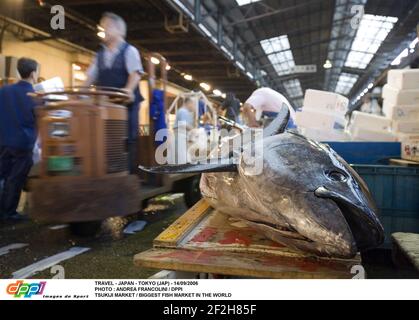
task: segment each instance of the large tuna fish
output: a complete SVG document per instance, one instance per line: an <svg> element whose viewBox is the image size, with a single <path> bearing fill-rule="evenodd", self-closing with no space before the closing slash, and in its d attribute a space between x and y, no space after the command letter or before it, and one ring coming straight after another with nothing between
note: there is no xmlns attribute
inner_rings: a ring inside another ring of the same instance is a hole
<svg viewBox="0 0 419 320"><path fill-rule="evenodd" d="M237 164L195 164L141 168L146 171L157 173L203 173L201 183L201 191L204 197L214 208L228 215L242 219L251 227L273 240L294 249L326 257L351 258L359 252L376 247L383 243L384 237L383 228L376 215L377 209L365 183L360 177L343 159L327 146L290 132L284 132L289 116L288 111L284 112L264 132L263 149L263 173L258 175L248 174L251 170L239 154Z"/></svg>

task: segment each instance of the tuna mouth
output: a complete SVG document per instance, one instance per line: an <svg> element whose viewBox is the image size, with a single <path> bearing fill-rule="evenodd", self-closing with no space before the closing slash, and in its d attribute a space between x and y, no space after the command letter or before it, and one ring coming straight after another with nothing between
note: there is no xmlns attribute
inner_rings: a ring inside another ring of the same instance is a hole
<svg viewBox="0 0 419 320"><path fill-rule="evenodd" d="M270 223L265 222L248 220L248 222L256 226L268 228L275 232L279 233L279 234L285 238L289 238L291 240L296 240L303 241L308 243L312 243L315 242L306 237L300 234L295 230L293 228L281 226Z"/></svg>
<svg viewBox="0 0 419 320"><path fill-rule="evenodd" d="M370 207L358 200L356 201L352 201L348 198L337 193L329 190L326 188L322 187L315 190L315 195L320 198L324 198L333 200L339 208L349 227L358 248L362 252L376 247L380 245L384 242L384 230L375 213Z"/></svg>

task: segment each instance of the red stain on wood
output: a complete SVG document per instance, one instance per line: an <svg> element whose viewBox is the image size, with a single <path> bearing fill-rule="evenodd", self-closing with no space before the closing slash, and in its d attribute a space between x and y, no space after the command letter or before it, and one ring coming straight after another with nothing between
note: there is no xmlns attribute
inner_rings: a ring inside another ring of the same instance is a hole
<svg viewBox="0 0 419 320"><path fill-rule="evenodd" d="M224 239L220 240L219 243L222 244L228 245L229 244L241 244L247 246L251 245L251 240L248 236L244 235L240 232L233 230L224 233Z"/></svg>
<svg viewBox="0 0 419 320"><path fill-rule="evenodd" d="M205 242L207 241L218 232L217 231L215 228L210 227L206 227L206 228L197 234L191 241L194 242Z"/></svg>

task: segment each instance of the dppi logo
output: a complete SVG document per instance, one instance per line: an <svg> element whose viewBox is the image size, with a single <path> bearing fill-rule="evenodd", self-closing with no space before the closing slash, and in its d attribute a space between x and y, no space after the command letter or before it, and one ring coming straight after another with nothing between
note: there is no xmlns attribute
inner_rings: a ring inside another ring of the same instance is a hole
<svg viewBox="0 0 419 320"><path fill-rule="evenodd" d="M34 295L42 295L44 291L46 284L46 282L33 283L25 283L22 281L18 281L15 283L13 283L8 286L6 290L7 290L7 294L12 295L14 295L14 297L19 298L23 296L25 298L30 298Z"/></svg>

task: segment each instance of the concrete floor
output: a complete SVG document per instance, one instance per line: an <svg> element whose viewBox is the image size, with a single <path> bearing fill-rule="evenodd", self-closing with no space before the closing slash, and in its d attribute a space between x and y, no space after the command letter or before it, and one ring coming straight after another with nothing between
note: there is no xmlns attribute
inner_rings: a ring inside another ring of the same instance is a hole
<svg viewBox="0 0 419 320"><path fill-rule="evenodd" d="M104 222L100 232L94 237L86 238L74 236L70 231L69 227L57 230L49 230L50 225L40 225L30 221L14 225L0 226L0 248L13 243L28 243L28 247L12 251L6 255L0 257L0 278L10 278L12 273L37 261L69 249L74 246L89 247L91 250L59 264L65 268L65 278L72 279L118 279L147 278L158 271L154 270L133 267L133 256L152 247L152 241L168 226L187 210L182 198L172 201L168 201L163 198L151 203L147 209L137 215L123 218L111 218ZM122 231L127 224L136 220L146 220L147 224L143 231L132 235L125 235ZM52 278L51 270L49 269L37 274L32 278L45 279Z"/></svg>
<svg viewBox="0 0 419 320"><path fill-rule="evenodd" d="M164 196L151 201L148 207L137 215L121 218L111 218L103 223L100 231L95 237L77 237L72 234L69 227L57 230L48 229L52 225L41 225L30 221L14 225L0 225L0 248L15 243L28 243L28 247L13 251L0 257L0 278L10 278L12 273L37 261L64 251L75 246L88 247L92 250L60 263L65 269L65 278L72 279L145 279L159 271L135 267L133 263L133 256L152 247L152 240L187 210L182 197L174 199L170 196ZM377 250L363 255L364 266L369 279L392 279L419 278L418 274L408 269L397 268L393 265L390 250ZM146 220L147 224L143 231L133 235L124 235L123 230L126 225L135 220ZM52 270L48 269L33 276L38 279L49 279L53 277Z"/></svg>

